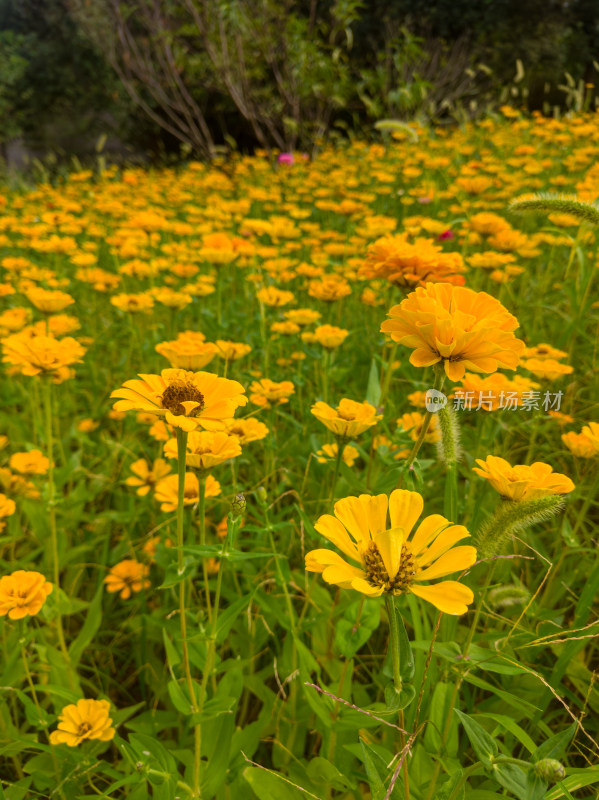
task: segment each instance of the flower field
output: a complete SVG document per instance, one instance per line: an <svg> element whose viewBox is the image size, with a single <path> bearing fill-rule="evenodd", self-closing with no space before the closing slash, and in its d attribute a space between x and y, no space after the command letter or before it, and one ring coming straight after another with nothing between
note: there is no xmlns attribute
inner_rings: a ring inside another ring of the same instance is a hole
<svg viewBox="0 0 599 800"><path fill-rule="evenodd" d="M461 800L594 798L599 784L598 594L599 302L593 279L598 268L599 124L594 114L551 119L505 114L455 129L400 128L376 145L354 140L307 156L286 153L272 163L265 153L158 171L135 168L75 172L55 183L19 190L0 186L0 337L3 376L0 391L0 630L0 798L200 798L278 800Z"/></svg>

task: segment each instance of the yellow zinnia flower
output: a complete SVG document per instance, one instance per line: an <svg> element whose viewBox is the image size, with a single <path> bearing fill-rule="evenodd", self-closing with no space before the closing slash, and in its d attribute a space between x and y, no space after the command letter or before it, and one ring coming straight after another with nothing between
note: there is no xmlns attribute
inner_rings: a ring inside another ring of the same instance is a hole
<svg viewBox="0 0 599 800"><path fill-rule="evenodd" d="M201 470L207 470L241 454L241 447L238 437L224 432L200 431L193 431L188 434L187 444L186 465ZM167 458L178 458L177 442L174 437L164 444L164 453Z"/></svg>
<svg viewBox="0 0 599 800"><path fill-rule="evenodd" d="M360 567L350 565L337 553L322 548L306 553L306 570L321 573L326 582L344 588L351 588L371 597L377 597L384 593L398 595L411 593L431 603L442 612L450 614L463 614L473 599L473 593L469 588L456 581L443 581L435 585L422 585L422 581L427 581L465 570L476 561L476 549L471 546L453 547L457 542L471 535L464 526L453 524L442 516L436 514L424 518L410 539L410 534L423 509L423 499L419 493L405 490L395 490L389 495L346 497L335 504L334 515L322 515L315 525L316 530L324 536ZM387 510L390 516L390 526L387 525Z"/></svg>
<svg viewBox="0 0 599 800"><path fill-rule="evenodd" d="M506 310L500 302L486 293L444 283L427 283L425 287L419 287L400 303L388 312L391 319L382 323L381 330L390 334L393 340L414 349L409 361L415 366L428 366L442 362L447 376L451 381L458 381L463 378L467 369L479 373L494 373L499 366L516 369L524 343L514 337L513 331L518 327L518 320Z"/></svg>
<svg viewBox="0 0 599 800"><path fill-rule="evenodd" d="M22 374L27 376L48 375L61 378L67 377L63 369L74 363L81 362L82 358L86 351L75 339L68 337L59 340L48 336L24 336L17 333L2 340L3 352L3 361L16 366Z"/></svg>
<svg viewBox="0 0 599 800"><path fill-rule="evenodd" d="M367 402L358 402L344 397L339 403L336 409L321 401L316 402L311 408L311 412L315 417L338 437L346 439L351 439L356 437L372 426L377 424L383 415L376 413L376 408Z"/></svg>
<svg viewBox="0 0 599 800"><path fill-rule="evenodd" d="M288 402L289 396L295 392L294 384L290 381L275 382L265 378L264 379L252 382L249 388L251 393L250 400L253 404L268 408L273 404L279 405Z"/></svg>
<svg viewBox="0 0 599 800"><path fill-rule="evenodd" d="M36 286L26 291L26 295L30 302L42 313L49 314L60 312L76 301L69 294L59 291L47 290Z"/></svg>
<svg viewBox="0 0 599 800"><path fill-rule="evenodd" d="M49 465L49 459L38 450L30 450L32 451L15 453L10 457L9 464L11 469L22 474L43 475L48 471Z"/></svg>
<svg viewBox="0 0 599 800"><path fill-rule="evenodd" d="M588 426L583 426L581 433L570 432L562 435L562 440L568 448L576 457L591 458L599 455L599 423L591 422Z"/></svg>
<svg viewBox="0 0 599 800"><path fill-rule="evenodd" d="M173 474L162 480L156 485L154 496L157 501L161 503L161 511L168 512L172 512L176 510L178 505L178 474ZM184 505L194 505L199 502L199 480L195 473L188 472L185 474L184 491ZM211 475L207 475L205 487L205 498L219 496L221 490L220 484Z"/></svg>
<svg viewBox="0 0 599 800"><path fill-rule="evenodd" d="M210 343L196 340L197 339L180 337L176 340L159 343L155 348L155 351L167 358L172 368L190 370L198 370L209 364L218 352L217 345Z"/></svg>
<svg viewBox="0 0 599 800"><path fill-rule="evenodd" d="M111 727L112 720L109 716L110 710L110 703L106 700L81 699L75 704L69 705L63 708L59 716L58 728L50 734L50 744L55 745L66 744L71 747L77 746L85 740L96 739L106 742L112 740L115 734L115 729Z"/></svg>
<svg viewBox="0 0 599 800"><path fill-rule="evenodd" d="M19 570L0 578L0 616L8 615L9 619L16 620L21 619L29 615L36 615L42 607L47 597L53 591L53 584L47 581L43 574L35 571Z"/></svg>
<svg viewBox="0 0 599 800"><path fill-rule="evenodd" d="M119 592L121 599L128 599L132 592L139 592L143 589L147 589L151 585L147 577L149 571L149 567L133 559L125 559L111 568L109 574L103 579L106 586L106 590L110 593Z"/></svg>
<svg viewBox="0 0 599 800"><path fill-rule="evenodd" d="M153 466L149 467L145 459L140 459L131 464L130 469L135 475L125 480L126 485L136 487L136 492L138 496L144 496L148 494L151 488L164 478L171 473L171 468L163 458L158 458L153 461Z"/></svg>
<svg viewBox="0 0 599 800"><path fill-rule="evenodd" d="M479 467L474 467L473 471L487 480L503 498L518 502L526 500L531 500L553 494L566 494L574 490L575 486L570 478L562 474L554 473L551 466L542 462L536 462L529 466L525 465L516 465L512 467L505 459L490 455L486 460L475 459Z"/></svg>
<svg viewBox="0 0 599 800"><path fill-rule="evenodd" d="M320 463L326 463L337 458L339 445L336 442L331 444L325 444L321 449L317 450L317 461ZM342 457L343 461L348 467L352 467L360 455L358 450L354 447L350 445L344 445L342 452Z"/></svg>
<svg viewBox="0 0 599 800"><path fill-rule="evenodd" d="M213 430L225 428L222 420L233 416L237 407L247 404L247 399L244 395L245 390L238 382L223 378L207 372L192 372L179 369L164 369L160 375L140 374L141 380L131 380L124 383L122 388L112 392L111 397L120 398L113 406L115 410L129 411L127 410L143 411L165 417L167 423L187 431L195 430L199 427Z"/></svg>
<svg viewBox="0 0 599 800"><path fill-rule="evenodd" d="M242 445L263 439L268 435L269 431L268 427L262 422L253 417L249 417L245 419L239 419L225 420L226 429L227 433L237 438Z"/></svg>
<svg viewBox="0 0 599 800"><path fill-rule="evenodd" d="M340 346L349 334L348 330L340 328L336 326L326 324L317 327L313 334L313 340L318 342L324 347L328 349L334 349ZM305 340L306 333L301 336Z"/></svg>

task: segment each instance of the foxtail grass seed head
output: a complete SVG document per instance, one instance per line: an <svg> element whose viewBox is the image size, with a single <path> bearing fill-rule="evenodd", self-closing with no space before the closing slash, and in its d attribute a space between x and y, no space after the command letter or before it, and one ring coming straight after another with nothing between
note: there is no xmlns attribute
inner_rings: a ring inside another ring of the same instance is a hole
<svg viewBox="0 0 599 800"><path fill-rule="evenodd" d="M509 539L516 533L546 520L559 513L565 505L564 499L558 495L548 495L531 500L518 502L514 501L504 501L489 520L483 524L473 537L480 558L489 557L500 553Z"/></svg>
<svg viewBox="0 0 599 800"><path fill-rule="evenodd" d="M454 464L459 461L461 456L460 439L460 429L457 415L451 405L447 405L437 412L438 427L441 437L437 444L437 451L439 459L446 464Z"/></svg>

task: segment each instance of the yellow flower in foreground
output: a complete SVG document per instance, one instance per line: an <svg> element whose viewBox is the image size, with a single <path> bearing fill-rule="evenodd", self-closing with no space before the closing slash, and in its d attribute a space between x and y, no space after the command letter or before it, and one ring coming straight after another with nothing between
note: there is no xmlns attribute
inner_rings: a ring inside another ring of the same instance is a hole
<svg viewBox="0 0 599 800"><path fill-rule="evenodd" d="M450 614L464 614L473 599L472 590L456 581L443 581L434 585L422 585L422 581L427 581L465 570L476 561L476 549L471 546L453 547L457 542L470 535L464 526L453 524L439 514L425 517L411 537L412 530L423 510L423 499L419 493L405 490L395 490L389 495L347 497L336 502L334 515L322 515L315 525L316 530L359 566L351 566L338 553L325 549L317 549L306 554L306 570L321 573L326 582L344 588L351 588L371 597L377 597L384 593L398 595L411 593L431 603L442 612ZM390 527L387 523L387 510L390 516Z"/></svg>
<svg viewBox="0 0 599 800"><path fill-rule="evenodd" d="M21 619L29 615L36 615L42 607L47 597L53 591L53 584L47 581L43 574L35 571L18 570L0 578L0 617L8 614L9 618L14 620Z"/></svg>
<svg viewBox="0 0 599 800"><path fill-rule="evenodd" d="M27 376L46 375L59 376L64 368L81 361L86 351L75 339L68 337L59 340L49 336L24 336L16 334L2 340L3 352L3 361L17 367L22 374Z"/></svg>
<svg viewBox="0 0 599 800"><path fill-rule="evenodd" d="M198 431L191 431L188 436L187 442L186 465L198 469L207 470L241 454L241 447L238 437L224 432ZM164 446L164 453L167 458L178 458L177 440L173 437Z"/></svg>
<svg viewBox="0 0 599 800"><path fill-rule="evenodd" d="M124 383L122 388L112 392L111 398L120 398L114 405L114 409L124 411L132 410L149 412L164 417L169 424L187 431L195 430L199 427L213 430L225 428L222 420L233 416L237 407L247 404L247 399L244 395L245 389L238 382L223 378L207 372L192 372L179 369L164 369L160 375L140 374L141 380L131 380Z"/></svg>
<svg viewBox="0 0 599 800"><path fill-rule="evenodd" d="M130 469L135 475L126 479L125 483L129 486L136 487L136 493L140 496L144 496L148 494L151 488L164 478L171 473L171 468L163 458L158 458L153 461L153 466L149 467L145 459L140 459L131 464Z"/></svg>
<svg viewBox="0 0 599 800"><path fill-rule="evenodd" d="M146 589L150 587L150 582L147 578L149 571L149 567L133 559L125 559L111 568L109 573L104 579L107 591L111 593L120 592L121 599L128 599L132 592L140 592L142 588Z"/></svg>
<svg viewBox="0 0 599 800"><path fill-rule="evenodd" d="M419 287L400 303L388 312L391 319L382 322L381 330L390 334L393 340L414 349L409 361L415 366L428 366L442 362L447 376L452 381L461 381L467 369L479 373L494 373L499 366L515 370L525 343L515 338L513 332L518 326L518 320L507 311L500 302L486 293L444 283L427 283L425 287Z"/></svg>
<svg viewBox="0 0 599 800"><path fill-rule="evenodd" d="M566 494L574 490L575 486L570 478L562 474L554 473L551 466L542 462L536 462L529 466L525 465L516 465L512 467L505 459L490 455L486 460L475 459L479 467L472 468L476 473L487 480L502 497L516 502L535 499L553 494Z"/></svg>
<svg viewBox="0 0 599 800"><path fill-rule="evenodd" d="M58 728L50 734L50 744L55 745L66 744L72 747L76 746L85 740L96 739L106 742L112 740L115 734L115 729L111 727L112 720L109 716L110 710L110 703L106 700L81 699L76 703L64 707L59 717Z"/></svg>
<svg viewBox="0 0 599 800"><path fill-rule="evenodd" d="M316 402L311 409L311 413L323 424L337 436L346 439L352 439L359 435L382 419L382 415L376 413L376 408L367 402L358 402L344 397L335 409L322 401Z"/></svg>
<svg viewBox="0 0 599 800"><path fill-rule="evenodd" d="M30 450L32 451L15 453L10 457L9 464L11 469L22 474L43 475L48 471L49 465L49 459L38 450Z"/></svg>

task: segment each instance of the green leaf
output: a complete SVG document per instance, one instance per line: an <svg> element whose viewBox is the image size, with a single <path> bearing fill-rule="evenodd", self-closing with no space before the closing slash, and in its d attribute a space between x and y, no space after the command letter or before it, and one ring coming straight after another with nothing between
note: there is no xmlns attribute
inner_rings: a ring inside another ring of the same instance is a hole
<svg viewBox="0 0 599 800"><path fill-rule="evenodd" d="M360 743L362 754L362 759L366 772L373 800L378 800L384 796L385 792L385 786L379 774L369 746L360 739Z"/></svg>
<svg viewBox="0 0 599 800"><path fill-rule="evenodd" d="M309 792L301 792L288 782L287 779L272 771L256 767L247 767L243 772L243 776L252 789L256 797L260 800L302 800L306 797L317 797Z"/></svg>
<svg viewBox="0 0 599 800"><path fill-rule="evenodd" d="M397 692L392 681L385 686L385 697L386 707L383 712L379 712L379 716L388 716L406 708L412 703L416 696L416 688L411 684L407 683L403 684L400 692Z"/></svg>
<svg viewBox="0 0 599 800"><path fill-rule="evenodd" d="M520 743L531 753L535 752L536 746L531 738L512 718L505 715L481 712L475 716L480 716L491 719L497 722L509 732L517 738ZM539 760L533 757L531 760Z"/></svg>
<svg viewBox="0 0 599 800"><path fill-rule="evenodd" d="M371 362L366 394L366 401L376 408L379 406L381 395L381 389L379 377L379 368L375 359L373 358Z"/></svg>
<svg viewBox="0 0 599 800"><path fill-rule="evenodd" d="M456 708L453 713L457 714L465 729L471 744L479 760L489 769L492 765L492 759L498 755L498 747L495 741L485 730L482 726L470 717Z"/></svg>
<svg viewBox="0 0 599 800"><path fill-rule="evenodd" d="M102 619L102 602L104 587L100 584L88 608L84 624L69 648L69 656L74 668L78 664L85 649L90 643L99 629Z"/></svg>
<svg viewBox="0 0 599 800"><path fill-rule="evenodd" d="M347 791L355 788L355 782L351 781L348 777L344 775L329 761L322 757L315 757L308 763L307 774L310 780L317 785L325 785L341 791Z"/></svg>
<svg viewBox="0 0 599 800"><path fill-rule="evenodd" d="M537 775L532 770L527 773L527 800L543 800L548 787L548 783Z"/></svg>
<svg viewBox="0 0 599 800"><path fill-rule="evenodd" d="M576 723L572 723L569 727L549 739L539 746L534 752L531 759L534 762L547 758L559 759L565 754L566 749L576 730Z"/></svg>
<svg viewBox="0 0 599 800"><path fill-rule="evenodd" d="M493 764L493 776L502 786L516 796L520 800L529 800L528 796L527 775L522 768L514 764Z"/></svg>
<svg viewBox="0 0 599 800"><path fill-rule="evenodd" d="M563 797L568 797L568 792L574 791L599 782L599 768L587 768L589 769L576 770L568 769L569 775L563 780L549 791L545 796L545 800L557 800Z"/></svg>

